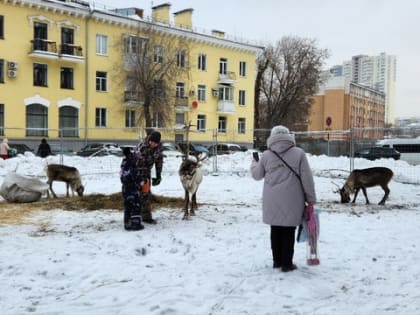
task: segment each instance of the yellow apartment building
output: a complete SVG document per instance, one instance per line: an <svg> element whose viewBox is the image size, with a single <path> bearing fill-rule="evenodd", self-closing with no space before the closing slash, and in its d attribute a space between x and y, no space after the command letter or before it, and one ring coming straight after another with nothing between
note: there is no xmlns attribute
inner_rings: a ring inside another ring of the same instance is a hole
<svg viewBox="0 0 420 315"><path fill-rule="evenodd" d="M320 89L319 93L313 97L314 101L310 113L308 127L308 131L337 130L348 130L351 128L375 128L380 129L385 127L385 94L360 84L352 83L346 84L344 77L331 77ZM376 136L371 132L372 137Z"/></svg>
<svg viewBox="0 0 420 315"><path fill-rule="evenodd" d="M191 141L210 143L216 140L252 145L254 120L254 89L257 55L262 52L263 47L228 39L223 32L214 30L208 33L194 31L192 23L193 9L187 9L173 13L174 21L170 19L170 4L166 3L152 7L152 18L143 18L143 10L136 8L112 10L97 7L94 3L77 0L50 1L38 0L5 0L0 2L0 137L6 137L16 142L24 142L34 148L43 137L52 142L62 141L75 151L87 142L100 141L110 141L120 143L133 142L144 136L144 127L162 128L164 141L182 141L185 136L185 122L192 122L192 132L188 135ZM173 88L173 102L161 105L171 107L173 122L172 126L160 126L158 120L154 126L144 126L136 124L137 107L143 103L124 85L124 60L130 38L142 36L141 29L151 24L165 36L188 41L189 51L182 66L188 67L188 75L181 77Z"/></svg>

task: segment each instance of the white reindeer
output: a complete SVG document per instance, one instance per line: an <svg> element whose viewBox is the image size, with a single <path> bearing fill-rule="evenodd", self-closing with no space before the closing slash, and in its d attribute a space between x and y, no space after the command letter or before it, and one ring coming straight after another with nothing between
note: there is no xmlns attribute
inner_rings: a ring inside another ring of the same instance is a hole
<svg viewBox="0 0 420 315"><path fill-rule="evenodd" d="M185 196L184 213L183 220L188 220L191 216L195 215L195 210L197 209L196 194L199 186L202 181L203 177L201 166L201 162L207 157L205 156L199 159L197 155L195 160L191 155L189 158L184 158L184 159L180 166L179 173L180 179L182 184L185 191ZM191 203L190 200L190 194L191 196Z"/></svg>

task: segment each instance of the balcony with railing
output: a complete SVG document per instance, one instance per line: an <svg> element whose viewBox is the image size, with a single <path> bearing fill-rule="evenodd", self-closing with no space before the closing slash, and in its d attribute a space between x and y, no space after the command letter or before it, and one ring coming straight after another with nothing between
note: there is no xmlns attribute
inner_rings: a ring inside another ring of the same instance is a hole
<svg viewBox="0 0 420 315"><path fill-rule="evenodd" d="M182 96L178 96L174 98L175 108L176 111L179 112L185 112L189 110L188 103L188 97Z"/></svg>
<svg viewBox="0 0 420 315"><path fill-rule="evenodd" d="M217 111L220 113L230 114L234 114L235 112L235 104L233 100L219 100L217 106Z"/></svg>
<svg viewBox="0 0 420 315"><path fill-rule="evenodd" d="M58 59L59 57L57 50L57 45L55 41L53 41L46 39L36 38L30 41L31 45L31 50L30 48L29 56L34 57L50 59Z"/></svg>
<svg viewBox="0 0 420 315"><path fill-rule="evenodd" d="M63 60L71 62L81 62L84 60L82 47L79 45L69 43L65 43L60 45L60 58Z"/></svg>
<svg viewBox="0 0 420 315"><path fill-rule="evenodd" d="M228 71L229 72L223 73L219 73L219 79L218 83L223 84L232 84L236 83L236 74L237 73Z"/></svg>
<svg viewBox="0 0 420 315"><path fill-rule="evenodd" d="M145 101L145 98L143 93L141 92L133 91L129 90L124 92L124 101L126 105L143 105Z"/></svg>

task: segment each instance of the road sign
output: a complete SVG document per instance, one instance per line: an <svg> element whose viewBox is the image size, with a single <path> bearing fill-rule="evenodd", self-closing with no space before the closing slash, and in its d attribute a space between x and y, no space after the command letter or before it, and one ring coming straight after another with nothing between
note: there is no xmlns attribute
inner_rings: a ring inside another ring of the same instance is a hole
<svg viewBox="0 0 420 315"><path fill-rule="evenodd" d="M326 119L326 125L329 126L332 124L332 119L329 115Z"/></svg>

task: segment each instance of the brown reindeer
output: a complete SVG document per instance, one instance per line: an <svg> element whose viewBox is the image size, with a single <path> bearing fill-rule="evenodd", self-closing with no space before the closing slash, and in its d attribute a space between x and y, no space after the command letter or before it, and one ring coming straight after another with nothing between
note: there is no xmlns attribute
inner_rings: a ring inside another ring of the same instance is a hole
<svg viewBox="0 0 420 315"><path fill-rule="evenodd" d="M47 167L47 175L48 179L47 183L54 197L57 198L57 196L53 190L52 185L53 181L61 181L66 183L66 196L69 197L69 187L71 188L73 197L75 190L79 196L83 196L84 188L82 184L80 174L77 168L64 165L54 164L48 164ZM47 193L49 198L49 192Z"/></svg>
<svg viewBox="0 0 420 315"><path fill-rule="evenodd" d="M202 181L203 177L201 166L201 162L207 157L199 158L197 154L195 161L192 157L183 159L179 169L179 176L185 192L184 205L184 213L183 220L190 219L191 216L195 215L195 210L197 209L196 194L199 186ZM190 199L190 194L191 196L191 202Z"/></svg>
<svg viewBox="0 0 420 315"><path fill-rule="evenodd" d="M385 193L382 199L379 203L379 205L384 205L387 198L390 192L388 185L389 182L393 176L393 172L389 168L383 167L371 167L373 168L361 169L357 169L353 170L342 188L338 190L341 196L341 203L346 203L350 202L350 194L355 193L352 203L355 203L359 190L362 189L364 195L366 200L366 204L370 204L367 195L366 188L377 186L381 186Z"/></svg>

